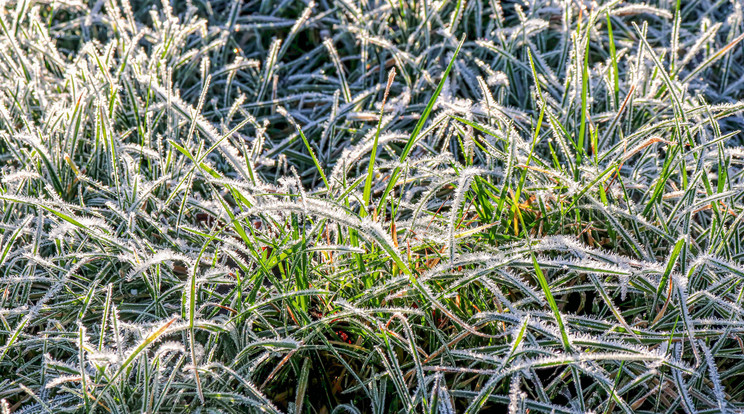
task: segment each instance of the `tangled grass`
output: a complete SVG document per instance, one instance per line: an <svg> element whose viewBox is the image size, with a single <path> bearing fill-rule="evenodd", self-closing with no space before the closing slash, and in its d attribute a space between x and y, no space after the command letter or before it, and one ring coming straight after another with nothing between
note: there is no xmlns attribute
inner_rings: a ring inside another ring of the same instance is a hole
<svg viewBox="0 0 744 414"><path fill-rule="evenodd" d="M307 413L470 412L741 412L744 408L743 161L740 129L744 121L744 21L738 0L653 1L646 3L532 0L516 3L493 0L246 0L137 1L3 0L0 27L0 394L2 412L266 412Z"/></svg>

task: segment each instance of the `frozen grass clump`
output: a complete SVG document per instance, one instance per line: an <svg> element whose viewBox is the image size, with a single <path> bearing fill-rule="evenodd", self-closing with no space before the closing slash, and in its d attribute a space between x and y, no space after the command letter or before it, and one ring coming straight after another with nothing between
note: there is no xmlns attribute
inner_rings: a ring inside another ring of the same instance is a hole
<svg viewBox="0 0 744 414"><path fill-rule="evenodd" d="M2 1L0 20L0 395L2 412L236 412L312 413L465 412L739 412L744 409L744 263L744 170L741 129L744 124L744 19L739 1L628 2L371 0L156 2L119 0L93 1Z"/></svg>

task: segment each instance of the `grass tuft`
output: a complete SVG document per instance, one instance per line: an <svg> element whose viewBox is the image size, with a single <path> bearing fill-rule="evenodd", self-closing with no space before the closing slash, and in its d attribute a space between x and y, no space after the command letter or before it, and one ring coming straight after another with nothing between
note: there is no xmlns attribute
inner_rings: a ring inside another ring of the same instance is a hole
<svg viewBox="0 0 744 414"><path fill-rule="evenodd" d="M529 0L525 2L404 0L190 0L42 1L10 0L0 4L0 407L3 413L72 412L384 413L393 412L741 412L744 408L744 264L744 152L741 148L744 104L744 15L737 1L651 2Z"/></svg>

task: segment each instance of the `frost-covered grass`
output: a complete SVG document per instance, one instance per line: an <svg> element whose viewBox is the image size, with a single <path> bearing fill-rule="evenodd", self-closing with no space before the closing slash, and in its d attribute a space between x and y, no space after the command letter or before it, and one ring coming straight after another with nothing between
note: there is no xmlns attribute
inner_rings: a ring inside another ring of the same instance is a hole
<svg viewBox="0 0 744 414"><path fill-rule="evenodd" d="M3 413L280 412L288 413L491 412L741 412L744 408L744 199L744 152L740 149L744 104L744 21L738 0L621 2L458 0L292 0L138 1L3 0L0 15L0 396Z"/></svg>

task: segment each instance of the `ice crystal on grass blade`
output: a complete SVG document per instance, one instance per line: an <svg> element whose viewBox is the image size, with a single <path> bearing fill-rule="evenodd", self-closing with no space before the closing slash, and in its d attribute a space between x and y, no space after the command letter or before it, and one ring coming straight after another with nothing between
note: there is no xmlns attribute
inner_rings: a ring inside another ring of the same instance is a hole
<svg viewBox="0 0 744 414"><path fill-rule="evenodd" d="M744 409L742 349L744 226L742 128L742 10L737 2L580 3L550 0L439 2L408 0L238 1L124 0L115 2L4 2L0 20L0 343L0 407L3 412L407 412L738 412Z"/></svg>

